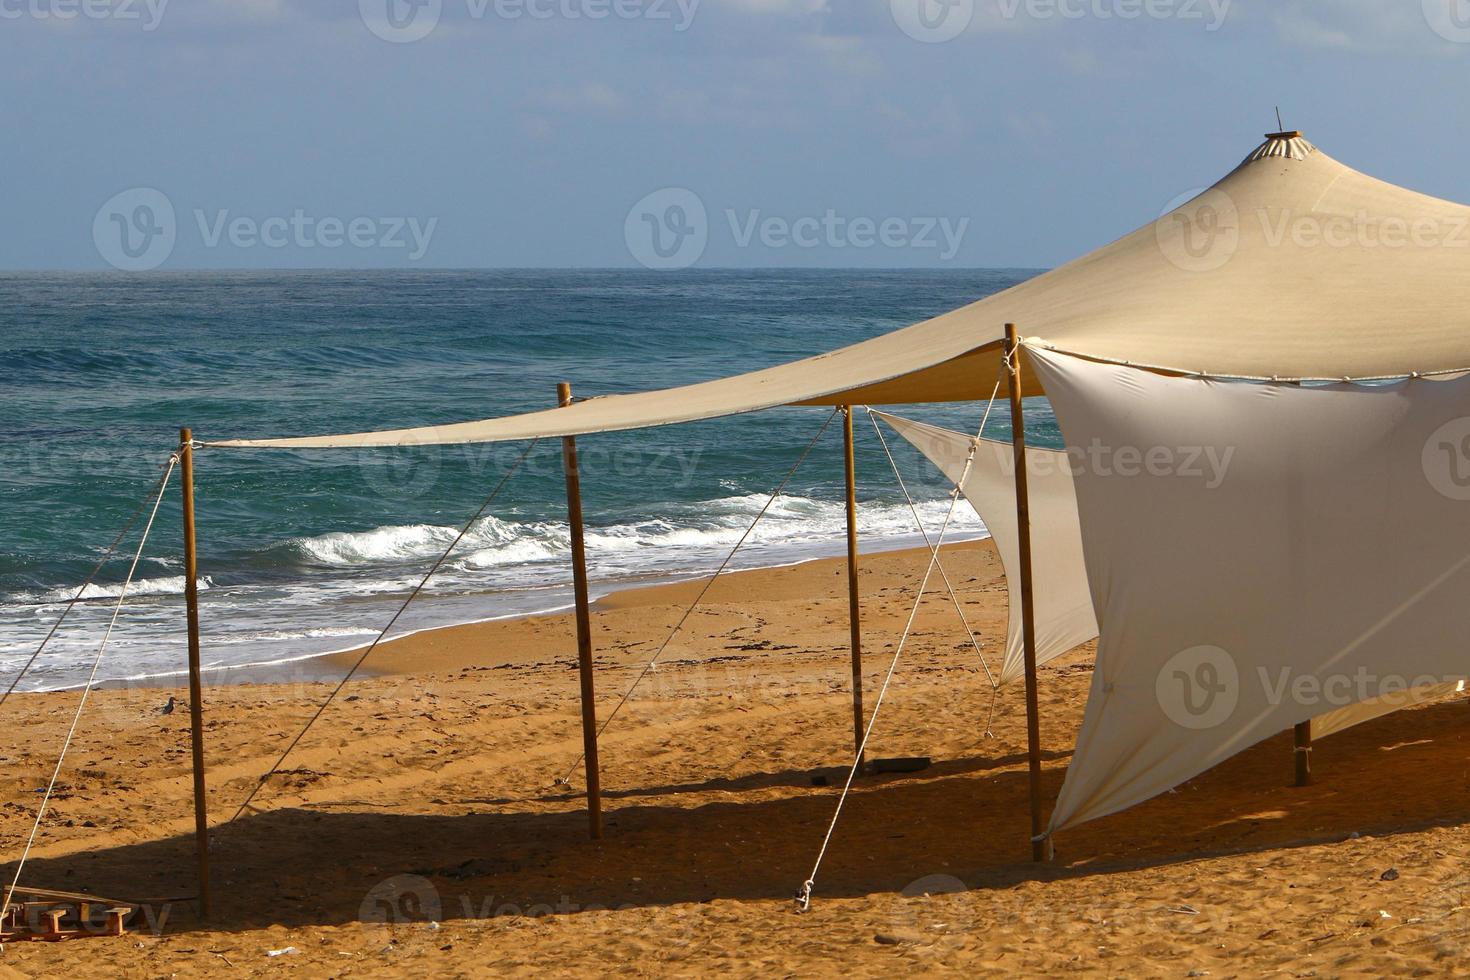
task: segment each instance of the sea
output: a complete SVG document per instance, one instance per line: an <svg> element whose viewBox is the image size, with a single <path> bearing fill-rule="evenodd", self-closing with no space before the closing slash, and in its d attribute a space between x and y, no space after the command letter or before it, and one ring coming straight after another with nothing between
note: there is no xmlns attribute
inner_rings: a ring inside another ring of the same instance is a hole
<svg viewBox="0 0 1470 980"><path fill-rule="evenodd" d="M184 425L202 440L336 433L456 422L547 408L564 380L582 397L680 385L773 365L874 337L1010 287L1039 270L352 271L2 274L0 287L0 691L9 686L161 475ZM520 444L381 450L252 451L207 449L196 454L203 659L213 683L359 646L373 639L527 448ZM832 413L808 406L579 440L593 594L706 574L720 565ZM538 443L389 634L559 610L571 604L570 546L558 440ZM180 487L174 474L124 604L117 605L142 526L120 546L17 687L25 691L71 688L86 682L114 614L117 619L96 674L103 681L173 684L186 667ZM770 567L844 553L842 425L833 419L729 567ZM949 512L948 485L934 468L888 431L892 462L862 412L855 417L861 547L869 551L920 545L919 528L893 470L896 464L931 535ZM987 405L898 406L898 413L974 432ZM962 502L946 540L981 538L985 526ZM1056 445L1056 425L1043 406L1027 422L1033 441ZM996 404L985 433L1009 439L1007 406Z"/></svg>

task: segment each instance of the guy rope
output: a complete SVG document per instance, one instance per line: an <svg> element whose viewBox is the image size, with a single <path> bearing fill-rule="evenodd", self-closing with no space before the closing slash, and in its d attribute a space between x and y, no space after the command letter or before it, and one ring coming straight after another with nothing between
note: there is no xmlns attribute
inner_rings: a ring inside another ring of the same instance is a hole
<svg viewBox="0 0 1470 980"><path fill-rule="evenodd" d="M65 760L96 679L103 658L151 532L166 491L168 482L180 461L179 454L175 453L170 457L166 471L159 483L151 512L94 660L86 683L83 687L73 719L61 747L56 764L42 798L31 830L0 909L9 908L54 791Z"/></svg>
<svg viewBox="0 0 1470 980"><path fill-rule="evenodd" d="M261 776L234 814L226 823L232 823L242 815L272 775L276 773L289 755L388 634L409 606L427 586L430 580L474 526L485 514L507 484L539 443L539 439L533 439L508 470L472 517L466 522L452 542L428 570L418 584L319 707L288 745L268 771Z"/></svg>
<svg viewBox="0 0 1470 980"><path fill-rule="evenodd" d="M931 555L906 622L887 671L872 712L810 873L796 894L795 899L799 912L809 909L817 875L829 847L844 806L866 753L867 745L899 662L911 633L928 584L940 559L940 551L971 469L978 446L978 434L966 460L964 469L951 494L949 508L935 540L930 547ZM998 392L999 385L997 382L979 428L982 434Z"/></svg>

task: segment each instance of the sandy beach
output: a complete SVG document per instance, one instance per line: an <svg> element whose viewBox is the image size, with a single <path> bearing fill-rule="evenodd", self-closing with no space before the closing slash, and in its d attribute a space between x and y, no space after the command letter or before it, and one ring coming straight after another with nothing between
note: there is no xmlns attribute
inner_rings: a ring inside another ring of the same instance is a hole
<svg viewBox="0 0 1470 980"><path fill-rule="evenodd" d="M572 620L559 615L438 630L384 645L327 711L239 820L229 818L333 686L320 682L228 685L207 690L206 728L216 905L211 921L199 923L185 897L194 892L187 711L159 714L169 689L96 691L25 873L24 884L142 900L153 923L125 937L6 946L0 976L269 974L482 976L512 972L783 975L945 970L1188 976L1434 975L1462 971L1470 950L1470 884L1462 825L1470 816L1469 719L1461 702L1404 711L1318 743L1313 787L1292 789L1290 734L1270 739L1161 798L1061 835L1053 864L1029 862L1023 687L1001 689L988 734L991 687L945 591L930 590L876 726L870 756L931 756L924 772L859 778L817 880L811 911L799 915L792 900L819 848L853 752L844 565L825 560L721 578L602 739L606 839L588 841L579 770L558 786L581 752ZM78 694L16 696L5 706L2 838L9 881ZM594 613L599 713L606 718L699 586L689 583L614 594ZM862 572L868 706L876 698L927 558L923 551L867 556ZM1092 677L1087 647L1042 669L1040 683L1048 801L1060 786ZM1006 585L989 542L947 547L945 565L992 669L999 669Z"/></svg>

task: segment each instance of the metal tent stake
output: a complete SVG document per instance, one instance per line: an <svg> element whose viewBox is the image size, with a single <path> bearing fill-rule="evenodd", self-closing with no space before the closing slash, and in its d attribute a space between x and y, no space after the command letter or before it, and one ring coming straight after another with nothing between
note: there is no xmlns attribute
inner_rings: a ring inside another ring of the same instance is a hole
<svg viewBox="0 0 1470 980"><path fill-rule="evenodd" d="M563 437L563 465L566 484L574 583L575 613L580 681L580 692L587 804L590 836L594 841L602 838L601 799L589 596L578 458L575 437ZM572 404L571 387L566 383L559 383L557 388L559 405L565 407Z"/></svg>
<svg viewBox="0 0 1470 980"><path fill-rule="evenodd" d="M195 515L192 430L184 427L180 432L180 458L184 559L185 592L188 634L188 661L193 788L198 870L198 907L201 918L208 918L211 910L209 876L209 852L207 806L203 738L200 623L197 581L198 573L196 519Z"/></svg>
<svg viewBox="0 0 1470 980"><path fill-rule="evenodd" d="M1007 323L1005 327L1005 363L1008 379L1012 424L1019 549L1019 575L1022 616L1026 698L1030 801L1033 860L1046 860L1046 843L1043 839L1039 707L1036 660L1028 481L1025 452L1025 424L1023 412L1020 355L1016 325Z"/></svg>
<svg viewBox="0 0 1470 980"><path fill-rule="evenodd" d="M844 406L844 452L846 488L847 561L853 709L854 748L858 758L859 772L863 771L865 763L862 752L865 724L864 720L860 599L858 577L858 542L855 473L855 454L852 406Z"/></svg>

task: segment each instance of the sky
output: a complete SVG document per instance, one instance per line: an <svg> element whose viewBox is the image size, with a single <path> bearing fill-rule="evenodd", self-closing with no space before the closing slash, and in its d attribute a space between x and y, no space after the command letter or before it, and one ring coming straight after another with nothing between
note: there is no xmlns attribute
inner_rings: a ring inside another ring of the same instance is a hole
<svg viewBox="0 0 1470 980"><path fill-rule="evenodd" d="M0 203L6 218L0 269L378 268L383 267L1052 267L1153 220L1170 202L1223 176L1283 119L1337 159L1381 178L1441 197L1470 202L1470 0L0 0Z"/></svg>

